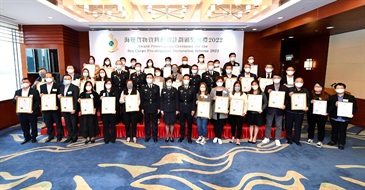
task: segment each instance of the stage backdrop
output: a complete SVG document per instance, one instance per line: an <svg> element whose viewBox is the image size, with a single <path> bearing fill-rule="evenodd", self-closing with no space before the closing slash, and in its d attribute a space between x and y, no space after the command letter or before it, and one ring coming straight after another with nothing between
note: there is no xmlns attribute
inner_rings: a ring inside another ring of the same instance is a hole
<svg viewBox="0 0 365 190"><path fill-rule="evenodd" d="M115 65L115 61L122 57L126 57L128 66L131 58L135 58L141 63L143 67L146 66L147 59L153 59L155 67L164 67L164 58L168 56L172 58L172 63L180 65L182 56L187 56L189 59L189 65L196 63L199 54L205 54L205 61L219 59L222 67L229 59L229 53L235 52L237 56L236 61L241 64L243 52L243 45L244 31L158 31L89 31L90 47L90 55L94 56L97 64L102 65L105 57L109 57L114 67Z"/></svg>

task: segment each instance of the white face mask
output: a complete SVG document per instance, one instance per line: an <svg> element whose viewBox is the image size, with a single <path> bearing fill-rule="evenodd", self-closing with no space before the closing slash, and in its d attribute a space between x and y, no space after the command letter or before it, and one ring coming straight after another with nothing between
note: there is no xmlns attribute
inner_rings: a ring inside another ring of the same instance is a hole
<svg viewBox="0 0 365 190"><path fill-rule="evenodd" d="M95 62L93 60L89 60L89 63L92 64Z"/></svg>
<svg viewBox="0 0 365 190"><path fill-rule="evenodd" d="M146 83L151 84L152 83L152 79L149 78L145 80L148 82Z"/></svg>
<svg viewBox="0 0 365 190"><path fill-rule="evenodd" d="M214 68L215 66L216 68L220 66L220 64L214 64Z"/></svg>
<svg viewBox="0 0 365 190"><path fill-rule="evenodd" d="M152 62L148 62L147 64L148 66L152 66Z"/></svg>
<svg viewBox="0 0 365 190"><path fill-rule="evenodd" d="M341 94L345 92L345 89L336 89L336 91L335 89L336 93Z"/></svg>
<svg viewBox="0 0 365 190"><path fill-rule="evenodd" d="M294 71L286 71L287 75L292 76L294 73Z"/></svg>
<svg viewBox="0 0 365 190"><path fill-rule="evenodd" d="M236 57L231 57L230 59L231 61L235 61Z"/></svg>
<svg viewBox="0 0 365 190"><path fill-rule="evenodd" d="M167 82L166 85L167 87L171 87L172 83L171 82Z"/></svg>
<svg viewBox="0 0 365 190"><path fill-rule="evenodd" d="M89 91L93 88L91 86L87 86L85 87L87 91Z"/></svg>
<svg viewBox="0 0 365 190"><path fill-rule="evenodd" d="M183 80L184 84L184 85L188 85L190 81L191 80Z"/></svg>
<svg viewBox="0 0 365 190"><path fill-rule="evenodd" d="M117 70L121 70L122 69L122 65L116 65Z"/></svg>
<svg viewBox="0 0 365 190"><path fill-rule="evenodd" d="M253 62L254 64L254 60L250 59L249 61L248 59L248 63L252 64Z"/></svg>
<svg viewBox="0 0 365 190"><path fill-rule="evenodd" d="M280 83L281 79L273 79L273 82L276 84Z"/></svg>
<svg viewBox="0 0 365 190"><path fill-rule="evenodd" d="M228 74L231 74L232 72L232 70L228 69L230 70L226 70L227 75Z"/></svg>
<svg viewBox="0 0 365 190"><path fill-rule="evenodd" d="M251 68L246 68L244 69L246 73L249 73L251 70Z"/></svg>
<svg viewBox="0 0 365 190"><path fill-rule="evenodd" d="M221 87L223 84L223 82L218 82L216 83L218 87Z"/></svg>
<svg viewBox="0 0 365 190"><path fill-rule="evenodd" d="M240 91L240 87L236 87L234 88L236 92L239 92Z"/></svg>
<svg viewBox="0 0 365 190"><path fill-rule="evenodd" d="M107 65L110 65L110 61L105 61L106 66Z"/></svg>
<svg viewBox="0 0 365 190"><path fill-rule="evenodd" d="M46 78L46 82L52 82L54 80L51 78Z"/></svg>
<svg viewBox="0 0 365 190"><path fill-rule="evenodd" d="M162 74L160 72L156 72L155 75L156 76L160 76Z"/></svg>
<svg viewBox="0 0 365 190"><path fill-rule="evenodd" d="M134 67L135 66L135 62L131 62L131 66Z"/></svg>
<svg viewBox="0 0 365 190"><path fill-rule="evenodd" d="M201 93L202 92L205 92L206 88L200 88Z"/></svg>
<svg viewBox="0 0 365 190"><path fill-rule="evenodd" d="M204 58L199 58L199 62L204 62Z"/></svg>
<svg viewBox="0 0 365 190"><path fill-rule="evenodd" d="M83 73L83 76L86 77L88 76L88 73Z"/></svg>
<svg viewBox="0 0 365 190"><path fill-rule="evenodd" d="M303 85L304 84L300 82L296 82L298 83L295 83L295 85L297 88L301 88Z"/></svg>
<svg viewBox="0 0 365 190"><path fill-rule="evenodd" d="M140 71L142 69L139 67L135 67L136 72L137 71Z"/></svg>
<svg viewBox="0 0 365 190"><path fill-rule="evenodd" d="M214 66L210 65L208 67L209 70L213 70L214 68Z"/></svg>
<svg viewBox="0 0 365 190"><path fill-rule="evenodd" d="M100 73L100 75L99 73L100 77L105 77L105 73Z"/></svg>
<svg viewBox="0 0 365 190"><path fill-rule="evenodd" d="M63 83L64 85L68 85L72 82L69 80L64 80Z"/></svg>
<svg viewBox="0 0 365 190"><path fill-rule="evenodd" d="M67 70L68 74L73 74L74 73L74 69L69 69Z"/></svg>
<svg viewBox="0 0 365 190"><path fill-rule="evenodd" d="M321 92L322 91L322 87L314 87L314 91L317 92Z"/></svg>
<svg viewBox="0 0 365 190"><path fill-rule="evenodd" d="M196 69L192 70L192 73L195 74L199 71L198 70L194 70Z"/></svg>
<svg viewBox="0 0 365 190"><path fill-rule="evenodd" d="M104 86L108 89L109 89L113 86L111 84L107 84Z"/></svg>
<svg viewBox="0 0 365 190"><path fill-rule="evenodd" d="M182 64L186 65L188 62L186 61L182 61Z"/></svg>
<svg viewBox="0 0 365 190"><path fill-rule="evenodd" d="M274 70L271 68L265 68L265 71L268 73L270 73Z"/></svg>
<svg viewBox="0 0 365 190"><path fill-rule="evenodd" d="M29 84L27 83L22 83L21 86L23 88L28 88L29 86Z"/></svg>
<svg viewBox="0 0 365 190"><path fill-rule="evenodd" d="M165 62L166 66L167 66L171 64L169 61L167 61Z"/></svg>
<svg viewBox="0 0 365 190"><path fill-rule="evenodd" d="M258 85L255 85L251 86L253 90L257 90L258 89Z"/></svg>

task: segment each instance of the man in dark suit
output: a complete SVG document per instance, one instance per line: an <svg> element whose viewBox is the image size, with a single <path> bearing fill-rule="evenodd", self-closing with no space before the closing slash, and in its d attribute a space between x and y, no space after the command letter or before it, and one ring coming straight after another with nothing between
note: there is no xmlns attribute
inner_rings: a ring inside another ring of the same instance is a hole
<svg viewBox="0 0 365 190"><path fill-rule="evenodd" d="M190 75L184 75L183 80L183 85L178 88L178 99L180 103L179 105L180 119L180 137L178 141L178 142L182 142L184 140L185 136L185 125L187 121L188 130L188 134L187 135L188 139L188 143L192 143L191 134L192 136L192 128L193 116L195 112L196 102L196 93L195 89L189 86L190 79Z"/></svg>
<svg viewBox="0 0 365 190"><path fill-rule="evenodd" d="M193 66L192 64L192 74L190 76L191 79L190 80L189 86L193 88L197 93L198 91L201 80L201 78L199 74L198 73L198 67L195 63Z"/></svg>
<svg viewBox="0 0 365 190"><path fill-rule="evenodd" d="M267 107L266 112L266 124L265 137L262 143L265 144L269 143L270 141L271 128L274 120L275 119L276 132L275 135L275 142L276 146L281 146L281 142L280 141L282 129L283 119L285 112L285 105L287 100L286 97L287 92L288 88L287 87L280 84L281 77L278 75L274 74L273 79L277 82L273 84L266 86L264 93L269 100L270 101L269 96L272 91L281 91L286 93L284 99L284 103L283 107L279 108ZM279 80L279 82L276 81Z"/></svg>
<svg viewBox="0 0 365 190"><path fill-rule="evenodd" d="M133 81L133 83L136 87L139 91L143 84L146 84L146 74L141 71L141 64L136 62L135 67L136 72L132 74L131 73L130 79L134 80Z"/></svg>
<svg viewBox="0 0 365 190"><path fill-rule="evenodd" d="M33 144L37 141L36 138L38 133L37 126L37 121L38 109L40 104L40 100L39 93L36 89L32 88L30 88L30 84L31 84L28 78L23 78L22 81L22 88L16 91L13 100L15 104L19 96L20 97L32 97L32 113L18 113L18 116L23 133L24 139L20 144L24 144L30 141L31 140ZM31 129L31 134L30 131L30 127Z"/></svg>
<svg viewBox="0 0 365 190"><path fill-rule="evenodd" d="M116 60L116 67L117 69L111 73L111 78L114 88L118 90L118 94L122 94L120 93L125 89L129 74L128 70L123 70L123 66L122 61L118 60L117 62ZM123 119L122 112L121 113L122 106L118 103L117 102L116 115L116 120L118 124Z"/></svg>
<svg viewBox="0 0 365 190"><path fill-rule="evenodd" d="M158 85L153 84L153 75L149 73L148 75L147 73L146 80L147 84L141 86L143 87L140 89L141 111L143 115L144 113L145 127L145 142L149 141L151 136L150 133L150 125L152 122L152 135L155 143L156 141L157 143L158 124L157 120L157 116L160 111L160 90Z"/></svg>
<svg viewBox="0 0 365 190"><path fill-rule="evenodd" d="M78 109L78 102L77 102L79 95L79 88L71 83L72 79L70 75L66 74L65 74L63 79L63 85L60 87L58 97L59 99L63 97L72 97L73 99L73 110L70 112L63 112L64 120L65 118L66 128L68 132L68 137L64 142L66 143L71 142L73 143L77 141L78 137Z"/></svg>
<svg viewBox="0 0 365 190"><path fill-rule="evenodd" d="M256 74L250 72L251 70L251 65L247 63L244 65L244 69L243 67L242 71L239 76L239 79L241 79L241 77L253 77L256 81L257 79L257 78Z"/></svg>
<svg viewBox="0 0 365 190"><path fill-rule="evenodd" d="M122 62L122 70L124 70L128 72L129 72L130 67L126 66L126 58L124 57L120 57L120 61Z"/></svg>
<svg viewBox="0 0 365 190"><path fill-rule="evenodd" d="M45 79L47 71L45 68L41 68L39 71L39 75L35 80L34 85L33 83L32 88L36 88L39 83L42 82L42 83L46 82Z"/></svg>
<svg viewBox="0 0 365 190"><path fill-rule="evenodd" d="M68 74L70 76L71 76L71 82L76 80L79 79L80 79L80 75L76 73L75 72L74 66L72 65L67 65L66 69L67 73L67 74L63 75L61 79L61 82L59 83L63 84L64 76Z"/></svg>
<svg viewBox="0 0 365 190"><path fill-rule="evenodd" d="M192 66L188 65L188 57L184 56L182 58L182 63L179 67L179 73L182 74L182 69L184 68L188 68L189 70L189 75L191 72L191 67Z"/></svg>
<svg viewBox="0 0 365 190"><path fill-rule="evenodd" d="M337 94L330 96L330 97L328 101L327 113L329 113L331 125L332 125L331 137L331 141L327 144L332 146L337 144L338 142L338 149L343 150L345 146L346 142L346 133L347 127L354 114L357 112L357 106L355 97L351 95L345 93L346 85L343 83L337 83L334 87ZM352 115L348 117L338 116L337 110L338 104L338 102L350 102L353 104L352 111Z"/></svg>
<svg viewBox="0 0 365 190"><path fill-rule="evenodd" d="M43 116L45 124L46 124L47 128L48 139L44 142L49 142L54 139L54 132L53 123L56 123L57 135L57 142L61 141L63 136L63 129L61 121L60 104L59 100L56 97L56 104L57 102L56 110L44 111L42 111ZM40 88L40 97L42 97L44 93L45 94L54 94L57 96L59 93L59 89L60 85L54 82L54 78L52 74L53 73L48 72L47 74L46 72L46 84L41 85Z"/></svg>
<svg viewBox="0 0 365 190"><path fill-rule="evenodd" d="M236 54L233 52L229 54L229 57L230 61L224 64L222 71L222 75L225 75L226 73L226 67L229 65L233 66L231 67L236 66L240 66L240 64L234 60L236 60Z"/></svg>
<svg viewBox="0 0 365 190"><path fill-rule="evenodd" d="M260 80L260 78L264 78L271 79L273 78L273 72L274 68L273 64L269 63L265 65L265 74L260 75L258 80Z"/></svg>
<svg viewBox="0 0 365 190"><path fill-rule="evenodd" d="M219 73L213 70L214 68L214 62L212 61L208 61L207 66L208 64L208 71L204 72L202 75L202 82L206 82L208 89L209 94L212 88L216 87L215 79L219 76Z"/></svg>

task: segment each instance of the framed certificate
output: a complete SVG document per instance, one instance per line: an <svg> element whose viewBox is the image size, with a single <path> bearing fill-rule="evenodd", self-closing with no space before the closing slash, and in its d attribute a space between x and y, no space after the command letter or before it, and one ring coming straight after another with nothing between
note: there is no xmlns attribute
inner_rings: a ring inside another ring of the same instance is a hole
<svg viewBox="0 0 365 190"><path fill-rule="evenodd" d="M163 70L163 78L168 78L171 74L171 67L164 67Z"/></svg>
<svg viewBox="0 0 365 190"><path fill-rule="evenodd" d="M255 79L252 77L242 77L241 80L242 91L245 92L247 92L251 90L251 82Z"/></svg>
<svg viewBox="0 0 365 190"><path fill-rule="evenodd" d="M338 102L337 111L337 116L346 117L352 118L353 116L353 103L351 102Z"/></svg>
<svg viewBox="0 0 365 190"><path fill-rule="evenodd" d="M154 68L145 68L144 71L145 74L149 74L149 73L153 75L154 77Z"/></svg>
<svg viewBox="0 0 365 190"><path fill-rule="evenodd" d="M96 68L95 64L85 64L84 67L85 68L89 70L89 76L90 78L94 78L95 76L95 68Z"/></svg>
<svg viewBox="0 0 365 190"><path fill-rule="evenodd" d="M74 84L74 85L79 87L80 83L80 79L75 79L77 80L74 80L70 83Z"/></svg>
<svg viewBox="0 0 365 190"><path fill-rule="evenodd" d="M182 85L182 82L180 81L174 81L172 84L173 87L177 89Z"/></svg>
<svg viewBox="0 0 365 190"><path fill-rule="evenodd" d="M182 68L181 75L184 76L186 74L190 75L190 69L188 68Z"/></svg>
<svg viewBox="0 0 365 190"><path fill-rule="evenodd" d="M261 78L259 82L260 84L259 85L262 91L264 91L266 86L269 85L273 84L273 80L272 79L262 78Z"/></svg>
<svg viewBox="0 0 365 190"><path fill-rule="evenodd" d="M125 104L126 112L130 112L139 111L139 105L137 104L138 100L138 95L126 95Z"/></svg>
<svg viewBox="0 0 365 190"><path fill-rule="evenodd" d="M305 110L307 106L307 98L306 93L293 93L291 96L291 109L294 110Z"/></svg>
<svg viewBox="0 0 365 190"><path fill-rule="evenodd" d="M93 98L83 98L81 99L80 100L80 105L81 111L81 115L90 115L94 114L94 103Z"/></svg>
<svg viewBox="0 0 365 190"><path fill-rule="evenodd" d="M252 73L256 75L257 77L258 75L258 65L253 64L251 65L251 69L250 73Z"/></svg>
<svg viewBox="0 0 365 190"><path fill-rule="evenodd" d="M41 110L44 111L56 110L56 105L57 107L56 100L56 94L43 94L41 98Z"/></svg>
<svg viewBox="0 0 365 190"><path fill-rule="evenodd" d="M284 105L285 96L285 92L281 91L271 91L271 93L269 93L269 100L268 107L277 108L282 108Z"/></svg>
<svg viewBox="0 0 365 190"><path fill-rule="evenodd" d="M101 114L115 114L116 112L116 98L114 97L103 97L101 101L102 101Z"/></svg>
<svg viewBox="0 0 365 190"><path fill-rule="evenodd" d="M214 68L213 70L219 73L220 74L221 74L221 70L218 66L218 68Z"/></svg>
<svg viewBox="0 0 365 190"><path fill-rule="evenodd" d="M34 98L31 97L18 97L16 101L16 113L32 113L32 107L33 103L32 99Z"/></svg>
<svg viewBox="0 0 365 190"><path fill-rule="evenodd" d="M242 116L242 115L244 112L244 100L242 99L232 99L230 102L230 109L229 114L231 115L235 115Z"/></svg>
<svg viewBox="0 0 365 190"><path fill-rule="evenodd" d="M80 94L84 91L84 87L86 82L84 81L83 81L78 84L80 84L79 88L79 92Z"/></svg>
<svg viewBox="0 0 365 190"><path fill-rule="evenodd" d="M95 89L98 94L100 94L101 91L104 90L104 85L105 81L95 81L95 88L97 89Z"/></svg>
<svg viewBox="0 0 365 190"><path fill-rule="evenodd" d="M258 95L250 94L248 96L248 106L247 110L250 111L254 111L258 112L262 111L262 95Z"/></svg>
<svg viewBox="0 0 365 190"><path fill-rule="evenodd" d="M198 101L197 106L197 117L207 118L210 119L210 102L206 101Z"/></svg>
<svg viewBox="0 0 365 190"><path fill-rule="evenodd" d="M111 73L113 72L113 68L104 68L105 71L108 78L111 78Z"/></svg>
<svg viewBox="0 0 365 190"><path fill-rule="evenodd" d="M61 112L70 112L74 110L73 97L61 97L60 100Z"/></svg>
<svg viewBox="0 0 365 190"><path fill-rule="evenodd" d="M227 114L228 112L229 101L229 97L217 96L216 96L214 112L217 113L222 113Z"/></svg>
<svg viewBox="0 0 365 190"><path fill-rule="evenodd" d="M313 104L313 114L321 115L325 115L327 112L327 101L319 100L315 100Z"/></svg>
<svg viewBox="0 0 365 190"><path fill-rule="evenodd" d="M240 66L233 66L232 69L232 74L238 76L239 76L240 72Z"/></svg>
<svg viewBox="0 0 365 190"><path fill-rule="evenodd" d="M46 82L38 82L36 86L36 88L40 93L40 86L44 84L46 84Z"/></svg>
<svg viewBox="0 0 365 190"><path fill-rule="evenodd" d="M225 82L225 86L231 93L234 89L233 84L234 86L234 84L237 80L237 78L227 78Z"/></svg>

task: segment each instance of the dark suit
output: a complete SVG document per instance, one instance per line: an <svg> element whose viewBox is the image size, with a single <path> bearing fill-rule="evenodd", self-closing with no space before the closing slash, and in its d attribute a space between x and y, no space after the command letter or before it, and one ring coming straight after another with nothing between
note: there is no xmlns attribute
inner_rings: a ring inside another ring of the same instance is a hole
<svg viewBox="0 0 365 190"><path fill-rule="evenodd" d="M185 136L185 124L187 120L188 126L188 132L187 137L191 139L193 117L191 114L192 111L195 111L196 103L196 94L195 89L191 87L185 88L184 86L180 86L178 89L179 110L180 112L180 138L184 138Z"/></svg>
<svg viewBox="0 0 365 190"><path fill-rule="evenodd" d="M147 84L146 81L146 74L141 72L138 73L138 75L136 71L135 73L131 74L130 79L134 80L133 81L133 83L137 89L138 90L140 90L143 84Z"/></svg>
<svg viewBox="0 0 365 190"><path fill-rule="evenodd" d="M253 77L256 81L257 79L257 78L256 74L250 73L250 77ZM245 77L245 73L243 72L241 72L239 76L238 77L238 78L243 77Z"/></svg>
<svg viewBox="0 0 365 190"><path fill-rule="evenodd" d="M231 62L229 62L225 63L222 69L222 75L225 75L226 73L226 67L229 65L233 66L231 67L236 66L240 66L240 64L239 63L234 61L233 65Z"/></svg>
<svg viewBox="0 0 365 190"><path fill-rule="evenodd" d="M264 74L260 75L259 74L259 78L267 78L267 73ZM269 79L272 79L274 74L275 73L271 73Z"/></svg>
<svg viewBox="0 0 365 190"><path fill-rule="evenodd" d="M190 76L190 80L189 85L190 86L193 88L194 88L195 92L198 92L199 91L199 87L201 86L199 86L202 81L200 75L196 74L195 75L191 74Z"/></svg>
<svg viewBox="0 0 365 190"><path fill-rule="evenodd" d="M103 122L104 134L104 142L107 143L111 142L115 142L116 138L116 119L115 114L101 114L102 122ZM115 104L115 108L118 109L119 105L119 99L120 95L119 91L115 88L111 88L109 93L108 91L102 90L100 93L100 97L104 96L105 97L115 97L116 99ZM102 108L103 101L102 99L100 102Z"/></svg>
<svg viewBox="0 0 365 190"><path fill-rule="evenodd" d="M216 87L216 77L220 76L219 75L219 73L215 71L212 71L213 73L211 76L210 71L207 71L202 74L202 82L206 82L208 89L209 94L211 90L212 89Z"/></svg>
<svg viewBox="0 0 365 190"><path fill-rule="evenodd" d="M80 79L80 75L76 73L75 72L72 78L73 82L74 81L78 79ZM64 74L61 78L61 80L60 84L63 85L64 76L65 76Z"/></svg>
<svg viewBox="0 0 365 190"><path fill-rule="evenodd" d="M40 98L39 93L36 89L30 88L29 87L28 97L32 97L32 102L33 100L32 107L33 113L28 114L26 113L19 113L18 116L23 133L24 138L25 140L36 139L38 133L37 126L37 119L38 111L40 104ZM22 96L22 89L20 89L15 92L14 98L17 96L19 97ZM15 99L13 99L13 102L16 103ZM31 129L31 134L30 131L30 127Z"/></svg>
<svg viewBox="0 0 365 190"><path fill-rule="evenodd" d="M149 84L151 85L145 84L147 85L142 85L142 87L140 91L141 110L144 110L145 131L145 134L146 138L150 138L150 122L152 122L152 134L154 139L157 139L158 126L157 119L157 113L159 108L160 110L160 91L159 86L154 84Z"/></svg>
<svg viewBox="0 0 365 190"><path fill-rule="evenodd" d="M122 91L126 88L126 84L129 76L129 71L127 70L116 70L111 73L111 78L113 86L117 91L117 95L118 93L120 95ZM118 103L118 107L116 107L116 116L117 122L118 122L122 121L123 117L123 113L121 112L121 108L119 103ZM120 101L116 101L118 102Z"/></svg>
<svg viewBox="0 0 365 190"><path fill-rule="evenodd" d="M49 137L48 136L49 139L54 138L54 132L53 123L56 123L57 135L58 138L62 138L63 134L63 129L61 121L60 104L60 103L57 97L56 99L57 105L58 106L58 110L46 111L42 111L44 121L47 127L47 133ZM47 91L47 84L44 84L40 86L40 94L56 94L56 97L59 93L60 84L53 82L53 84L50 92Z"/></svg>
<svg viewBox="0 0 365 190"><path fill-rule="evenodd" d="M331 141L337 143L341 145L345 145L346 143L346 133L347 127L351 119L352 118L344 117L340 117L343 119L339 119L341 118L337 116L337 109L336 102L340 100L338 100L338 95L336 94L329 97L327 108L327 112L329 115L331 119L330 121L332 126L331 137ZM357 105L356 100L354 96L348 94L344 94L342 102L352 102L353 104L353 116L357 111Z"/></svg>
<svg viewBox="0 0 365 190"><path fill-rule="evenodd" d="M283 76L280 82L280 84L285 85L283 84L288 85L287 76L286 74L285 76ZM294 87L295 79L294 75L293 77L293 84L291 84L292 86L289 85L288 89L289 88Z"/></svg>
<svg viewBox="0 0 365 190"><path fill-rule="evenodd" d="M68 132L68 138L72 138L75 142L77 140L78 136L78 100L77 102L79 95L79 88L76 86L72 84L70 84L66 93L65 90L66 86L62 85L59 89L59 94L60 94L65 97L72 97L73 99L73 107L75 111L76 112L72 114L69 112L63 112L63 115L65 120L66 128Z"/></svg>

